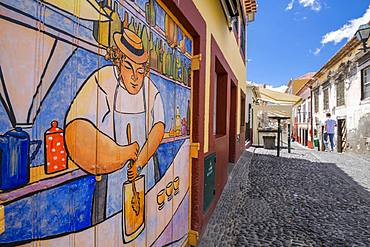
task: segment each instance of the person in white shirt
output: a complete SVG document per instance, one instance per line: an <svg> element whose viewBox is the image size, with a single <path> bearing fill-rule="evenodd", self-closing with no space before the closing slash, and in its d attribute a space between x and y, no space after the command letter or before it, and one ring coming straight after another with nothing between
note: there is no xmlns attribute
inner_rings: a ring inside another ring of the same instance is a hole
<svg viewBox="0 0 370 247"><path fill-rule="evenodd" d="M113 64L100 68L91 75L83 85L73 101L67 114L65 126L65 138L69 157L83 170L90 174L102 176L102 181L97 182L93 208L93 220L98 218L97 223L122 210L122 186L125 181L134 181L140 173L146 175L145 183L145 191L154 186L156 173L152 158L161 142L163 137L165 128L163 103L160 93L154 84L149 78L148 54L143 45L141 38L135 33L128 29L123 29L122 33L115 33L113 37L115 46L108 50L107 56L111 59ZM128 138L128 129L132 138ZM133 165L128 167L129 162Z"/></svg>
<svg viewBox="0 0 370 247"><path fill-rule="evenodd" d="M331 114L329 113L326 114L327 119L325 121L325 126L324 124L325 129L325 133L326 132L330 142L331 147L331 151L334 151L334 140L335 128L337 125L335 120L331 118ZM325 143L326 152L327 151L329 151L328 142L326 138Z"/></svg>

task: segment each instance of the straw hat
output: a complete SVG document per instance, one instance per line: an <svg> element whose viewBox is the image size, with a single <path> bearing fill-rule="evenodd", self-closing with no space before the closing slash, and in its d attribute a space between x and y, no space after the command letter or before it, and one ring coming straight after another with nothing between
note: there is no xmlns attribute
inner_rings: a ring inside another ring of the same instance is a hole
<svg viewBox="0 0 370 247"><path fill-rule="evenodd" d="M148 55L144 48L142 40L136 33L128 29L124 28L122 33L117 32L113 34L113 39L118 48L123 52L125 56L126 56L132 60L136 63L140 64L144 63L148 61Z"/></svg>

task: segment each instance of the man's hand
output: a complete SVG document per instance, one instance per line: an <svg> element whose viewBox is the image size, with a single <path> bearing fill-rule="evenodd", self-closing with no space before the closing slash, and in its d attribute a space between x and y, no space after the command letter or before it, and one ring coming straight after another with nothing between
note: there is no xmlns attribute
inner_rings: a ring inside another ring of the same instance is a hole
<svg viewBox="0 0 370 247"><path fill-rule="evenodd" d="M129 160L136 161L136 160L138 156L139 146L137 142L132 142L134 143L129 144L126 146L124 146L124 150L123 151L128 158Z"/></svg>
<svg viewBox="0 0 370 247"><path fill-rule="evenodd" d="M137 158L133 160L132 164L129 165L128 170L128 178L131 182L140 175L140 173L145 166L146 166L153 155L157 149L161 142L164 134L164 123L160 122L157 122L152 128L150 132L149 133L148 138L144 145L141 147L141 151L137 156Z"/></svg>
<svg viewBox="0 0 370 247"><path fill-rule="evenodd" d="M131 166L129 165L127 173L128 179L131 182L135 180L139 175L142 169L142 165L137 162L133 162Z"/></svg>

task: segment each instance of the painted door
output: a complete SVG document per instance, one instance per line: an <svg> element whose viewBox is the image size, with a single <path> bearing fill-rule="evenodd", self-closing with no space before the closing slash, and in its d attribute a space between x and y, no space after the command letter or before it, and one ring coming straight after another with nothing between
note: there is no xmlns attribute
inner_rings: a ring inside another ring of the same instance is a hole
<svg viewBox="0 0 370 247"><path fill-rule="evenodd" d="M230 89L231 93L231 100L229 114L229 122L230 126L229 135L229 156L228 161L232 163L236 162L235 158L236 154L237 132L237 128L236 124L237 120L237 85L236 87L232 80L231 83Z"/></svg>
<svg viewBox="0 0 370 247"><path fill-rule="evenodd" d="M128 1L110 0L41 1L33 0L4 0L0 6L1 47L0 128L0 161L0 245L52 246L182 246L186 244L188 235L190 161L189 157L191 114L191 76L192 38L177 19L160 0L132 0Z"/></svg>

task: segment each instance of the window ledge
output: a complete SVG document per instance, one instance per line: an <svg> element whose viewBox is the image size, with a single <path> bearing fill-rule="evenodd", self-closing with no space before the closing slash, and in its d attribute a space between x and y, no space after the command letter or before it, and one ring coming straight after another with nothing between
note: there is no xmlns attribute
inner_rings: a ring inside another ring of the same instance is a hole
<svg viewBox="0 0 370 247"><path fill-rule="evenodd" d="M370 104L370 97L363 99L360 101L360 105L363 105Z"/></svg>
<svg viewBox="0 0 370 247"><path fill-rule="evenodd" d="M223 137L227 135L225 134L218 134L214 135L216 140L217 139L218 139Z"/></svg>
<svg viewBox="0 0 370 247"><path fill-rule="evenodd" d="M336 106L336 110L341 110L346 108L346 107L345 103L344 105Z"/></svg>

